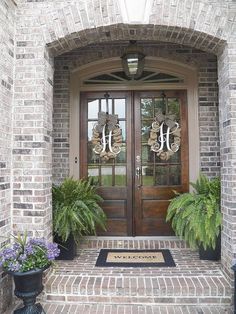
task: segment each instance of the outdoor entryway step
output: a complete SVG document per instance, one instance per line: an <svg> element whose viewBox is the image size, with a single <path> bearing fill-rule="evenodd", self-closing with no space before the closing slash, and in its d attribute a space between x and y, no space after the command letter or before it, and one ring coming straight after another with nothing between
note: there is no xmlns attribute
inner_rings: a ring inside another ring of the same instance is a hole
<svg viewBox="0 0 236 314"><path fill-rule="evenodd" d="M121 248L132 249L187 249L189 248L185 241L177 239L176 237L118 237L86 237L81 240L80 246L79 244L78 249L78 254L81 249L89 249L110 248L117 249Z"/></svg>
<svg viewBox="0 0 236 314"><path fill-rule="evenodd" d="M47 314L63 314L67 313L74 314L81 314L79 313L88 314L224 314L228 314L233 313L231 307L213 306L152 306L148 305L144 306L140 305L109 305L87 304L83 305L67 304L57 304L49 303L45 304L44 308Z"/></svg>
<svg viewBox="0 0 236 314"><path fill-rule="evenodd" d="M224 304L228 305L231 304L231 290L228 284L220 278L215 276L213 277L160 277L144 276L138 278L135 276L108 276L104 277L100 276L65 276L61 275L51 275L46 284L46 296L47 300L63 302L67 302L90 303L90 302L103 303L123 304L124 302L128 304L216 304L220 305Z"/></svg>
<svg viewBox="0 0 236 314"><path fill-rule="evenodd" d="M99 254L100 248L111 244L109 239L107 243L99 241L95 242L89 242L80 247L80 255L75 258L74 261L61 261L57 262L57 266L52 272L48 273L45 284L45 299L50 302L83 304L88 303L119 305L125 304L129 305L134 304L139 305L152 306L157 305L161 306L174 305L215 306L220 309L228 309L232 302L232 289L228 282L221 271L219 262L203 261L199 260L198 253L180 245L179 241L174 242L169 241L169 247L177 267L147 268L95 267L96 260ZM160 248L160 241L150 240L143 240L139 243L133 242L132 244L133 248L148 248L152 242L151 248ZM115 240L119 242L112 242L114 249L114 244L120 248L127 247L131 242Z"/></svg>
<svg viewBox="0 0 236 314"><path fill-rule="evenodd" d="M169 305L133 305L121 304L117 305L105 304L83 304L65 303L45 302L41 302L46 313L49 314L113 314L229 314L233 313L232 307L226 306L202 306L198 305L194 306L190 305L175 306ZM10 309L3 314L12 314L13 309Z"/></svg>

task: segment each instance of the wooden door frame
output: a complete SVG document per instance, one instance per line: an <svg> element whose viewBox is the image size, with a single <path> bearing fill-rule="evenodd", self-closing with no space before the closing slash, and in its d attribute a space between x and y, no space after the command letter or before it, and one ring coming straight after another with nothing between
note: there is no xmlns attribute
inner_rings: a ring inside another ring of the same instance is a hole
<svg viewBox="0 0 236 314"><path fill-rule="evenodd" d="M172 90L166 91L167 97L176 97L180 99L181 139L181 162L182 166L181 171L181 184L176 186L144 186L137 180L136 173L136 167L139 165L136 160L137 154L141 157L142 153L141 128L141 115L140 98L158 97L162 97L162 91L123 91L119 92L117 91L109 92L111 98L126 98L126 112L125 116L126 126L126 164L127 174L126 186L111 186L113 187L104 186L98 187L98 193L105 199L104 205L106 209L111 207L116 208L117 202L121 202L125 200L125 216L110 216L109 233L113 229L115 234L132 236L152 234L153 223L142 218L143 208L143 201L146 202L150 201L150 195L152 200L166 202L172 195L172 190L174 189L179 192L187 192L189 187L188 169L188 136L187 132L188 126L187 117L186 94L186 90ZM88 104L89 100L104 98L105 91L90 92L82 92L80 103L80 152L80 171L81 177L87 177L88 169L88 159L87 142L88 136L87 132L88 112ZM154 222L162 228L165 235L171 235L171 231L169 226L165 224L163 217L159 217L159 222ZM119 222L114 223L114 219L119 219ZM164 224L160 226L160 220ZM122 209L121 204L118 209Z"/></svg>
<svg viewBox="0 0 236 314"><path fill-rule="evenodd" d="M151 63L150 68L156 69L156 68L165 70L173 73L182 75L185 79L184 83L158 84L157 89L167 90L186 89L187 91L188 117L189 125L188 131L189 141L189 180L194 182L197 178L200 170L200 155L198 109L198 89L197 68L180 62L176 62L168 59L150 57L146 59ZM85 76L88 73L95 73L105 69L110 70L121 68L120 58L111 58L94 62L77 68L71 72L70 81L70 151L69 155L70 175L76 178L80 178L79 166L80 160L79 156L80 152L78 139L80 136L78 120L79 122L79 115L80 93L86 89L81 87L81 77ZM101 85L96 87L90 86L86 88L87 91L114 90L155 90L154 86L143 85L135 85L131 87L123 86L119 85L118 87L114 86ZM77 157L77 163L74 162Z"/></svg>

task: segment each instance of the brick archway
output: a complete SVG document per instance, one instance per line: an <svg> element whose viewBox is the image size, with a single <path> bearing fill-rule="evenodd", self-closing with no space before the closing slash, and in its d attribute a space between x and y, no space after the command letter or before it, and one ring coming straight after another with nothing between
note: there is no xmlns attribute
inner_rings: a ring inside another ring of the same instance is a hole
<svg viewBox="0 0 236 314"><path fill-rule="evenodd" d="M215 4L204 1L198 3L192 2L189 7L179 6L175 3L166 7L164 0L158 3L154 2L150 16L147 23L134 24L125 22L116 1L107 1L103 7L99 1L94 1L88 9L85 1L79 3L72 1L65 1L51 2L28 3L22 0L18 5L18 24L16 28L16 41L15 86L20 88L15 88L13 132L14 137L12 162L13 170L13 192L21 190L30 191L28 196L23 194L14 202L12 214L13 229L23 228L49 236L51 235L51 155L52 147L51 143L53 90L53 57L83 46L91 44L133 39L170 42L185 45L213 53L218 57L220 120L222 176L222 211L224 215L222 238L222 265L226 273L231 274L230 268L236 255L235 238L235 219L234 210L236 199L234 188L236 177L234 173L235 154L234 137L235 128L234 109L236 104L235 91L234 65L236 41L233 35L235 28L235 23L229 10L223 1ZM19 223L19 219L21 215L26 215L25 219ZM34 164L30 174L26 171ZM29 140L30 131L30 144L25 143ZM27 215L27 209L32 213ZM22 112L18 116L19 108ZM19 171L19 159L21 168Z"/></svg>

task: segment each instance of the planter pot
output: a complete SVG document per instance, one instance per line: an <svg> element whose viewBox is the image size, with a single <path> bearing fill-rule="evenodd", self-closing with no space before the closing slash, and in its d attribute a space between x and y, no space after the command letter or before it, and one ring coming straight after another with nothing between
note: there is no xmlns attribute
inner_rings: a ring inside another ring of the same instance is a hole
<svg viewBox="0 0 236 314"><path fill-rule="evenodd" d="M60 252L59 256L55 258L58 260L73 260L76 255L76 244L74 240L73 236L70 235L66 242L63 242L59 236L55 235L54 240L59 246Z"/></svg>
<svg viewBox="0 0 236 314"><path fill-rule="evenodd" d="M209 260L216 261L220 259L221 257L221 237L219 236L216 243L216 247L215 249L211 248L207 248L206 251L201 245L199 248L199 256L201 260Z"/></svg>
<svg viewBox="0 0 236 314"><path fill-rule="evenodd" d="M13 272L9 271L8 274L12 275L14 280L15 287L14 294L19 298L23 300L24 305L25 306L21 308L14 311L14 314L38 314L45 313L40 303L35 304L37 296L41 293L43 289L42 279L43 271L47 268L42 268L44 269L33 270L25 272Z"/></svg>

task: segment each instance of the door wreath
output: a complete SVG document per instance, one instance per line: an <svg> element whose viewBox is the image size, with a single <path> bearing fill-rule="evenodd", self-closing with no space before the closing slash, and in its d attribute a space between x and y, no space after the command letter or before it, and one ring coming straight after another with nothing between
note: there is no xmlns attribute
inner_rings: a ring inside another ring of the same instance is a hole
<svg viewBox="0 0 236 314"><path fill-rule="evenodd" d="M118 122L118 115L113 114L109 114L105 112L98 112L98 122L94 125L93 129L92 138L92 143L94 146L93 151L100 156L102 160L107 161L110 159L113 159L120 153L122 144L122 131Z"/></svg>
<svg viewBox="0 0 236 314"><path fill-rule="evenodd" d="M175 115L169 114L164 115L159 109L155 119L155 120L152 124L148 141L148 145L151 146L151 150L154 151L161 160L169 160L172 155L178 151L181 143L181 129L178 122L174 121L176 120ZM171 139L171 134L173 138L173 143L170 143Z"/></svg>

